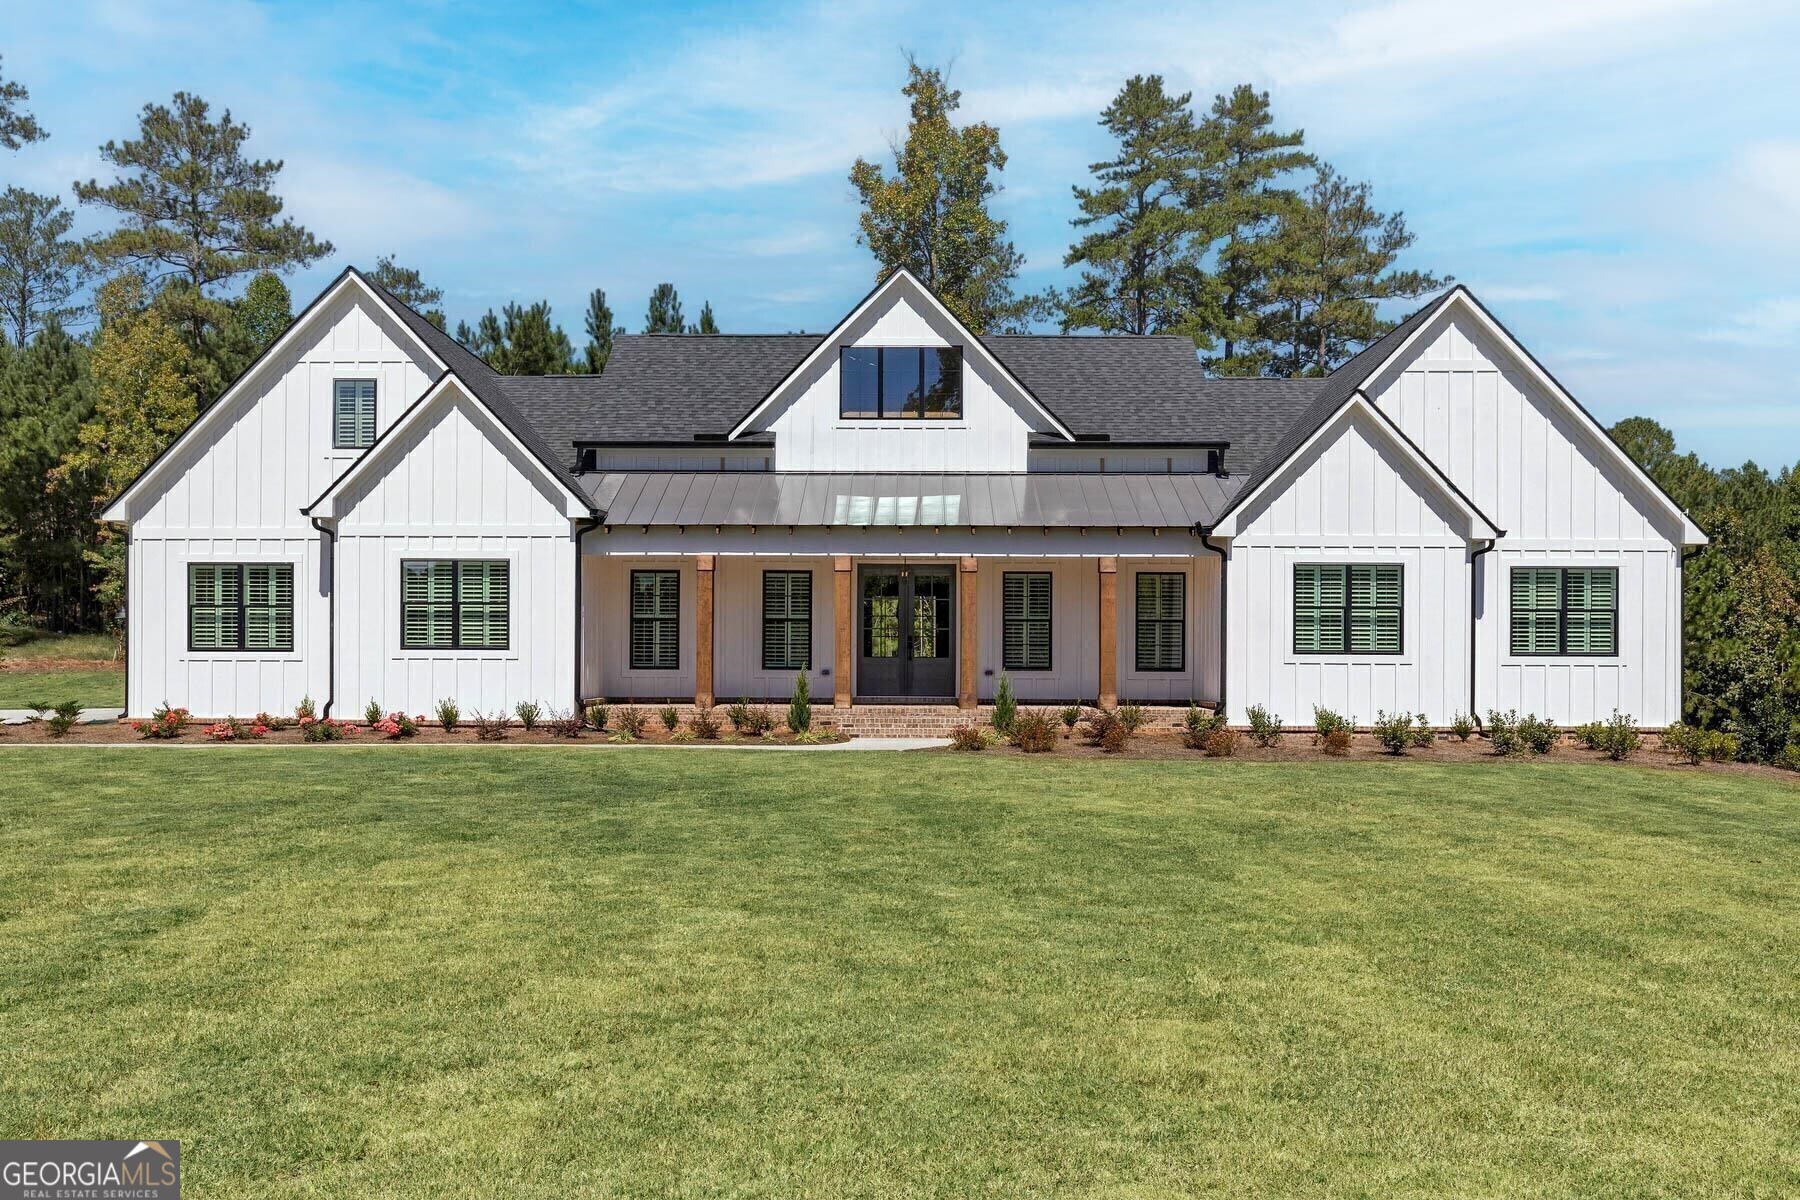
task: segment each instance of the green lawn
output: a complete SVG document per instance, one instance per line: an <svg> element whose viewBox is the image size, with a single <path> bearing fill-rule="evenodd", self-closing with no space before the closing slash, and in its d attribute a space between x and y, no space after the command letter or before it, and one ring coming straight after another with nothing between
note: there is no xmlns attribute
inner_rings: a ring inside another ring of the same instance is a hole
<svg viewBox="0 0 1800 1200"><path fill-rule="evenodd" d="M0 1137L179 1137L191 1196L1490 1196L1775 1196L1800 1192L1800 791L1778 780L1562 765L1122 763L883 755L416 747L291 750L0 749Z"/></svg>
<svg viewBox="0 0 1800 1200"><path fill-rule="evenodd" d="M81 633L63 634L21 629L15 626L0 626L0 659L69 659L116 663L118 646L114 636L103 633Z"/></svg>
<svg viewBox="0 0 1800 1200"><path fill-rule="evenodd" d="M51 705L72 699L86 707L122 707L124 700L124 673L117 669L24 670L0 669L0 709L26 707L36 701L46 701Z"/></svg>

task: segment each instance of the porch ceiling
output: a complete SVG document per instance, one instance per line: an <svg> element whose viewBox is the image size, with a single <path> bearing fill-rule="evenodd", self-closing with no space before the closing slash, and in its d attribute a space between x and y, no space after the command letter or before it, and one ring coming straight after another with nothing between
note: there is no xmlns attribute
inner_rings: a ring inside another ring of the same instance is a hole
<svg viewBox="0 0 1800 1200"><path fill-rule="evenodd" d="M1243 479L1196 474L1058 473L1006 474L864 474L776 472L614 472L583 477L586 491L611 526L755 525L825 527L904 526L941 527L1107 527L1174 528L1211 523L1235 493Z"/></svg>

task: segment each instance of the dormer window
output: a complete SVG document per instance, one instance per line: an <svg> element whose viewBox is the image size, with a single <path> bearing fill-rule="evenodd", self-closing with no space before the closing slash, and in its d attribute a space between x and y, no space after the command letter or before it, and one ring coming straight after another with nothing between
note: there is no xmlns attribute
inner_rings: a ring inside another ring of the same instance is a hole
<svg viewBox="0 0 1800 1200"><path fill-rule="evenodd" d="M846 419L954 419L962 417L961 350L953 347L841 347L840 352L840 416Z"/></svg>

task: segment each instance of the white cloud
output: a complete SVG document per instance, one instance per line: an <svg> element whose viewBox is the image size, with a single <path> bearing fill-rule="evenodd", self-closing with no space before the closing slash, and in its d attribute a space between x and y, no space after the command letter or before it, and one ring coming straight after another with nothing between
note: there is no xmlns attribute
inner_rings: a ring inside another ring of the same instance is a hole
<svg viewBox="0 0 1800 1200"><path fill-rule="evenodd" d="M280 190L286 202L286 212L298 222L333 241L339 254L353 261L371 262L375 254L402 251L427 242L466 238L485 231L490 218L470 199L469 188L451 189L389 165L309 154L289 159L283 171Z"/></svg>
<svg viewBox="0 0 1800 1200"><path fill-rule="evenodd" d="M1560 288L1544 284L1494 284L1471 285L1472 290L1483 300L1500 303L1516 303L1549 302L1560 300L1564 294Z"/></svg>
<svg viewBox="0 0 1800 1200"><path fill-rule="evenodd" d="M1780 297L1768 299L1732 314L1724 324L1707 331L1702 335L1706 340L1751 346L1800 347L1800 297Z"/></svg>

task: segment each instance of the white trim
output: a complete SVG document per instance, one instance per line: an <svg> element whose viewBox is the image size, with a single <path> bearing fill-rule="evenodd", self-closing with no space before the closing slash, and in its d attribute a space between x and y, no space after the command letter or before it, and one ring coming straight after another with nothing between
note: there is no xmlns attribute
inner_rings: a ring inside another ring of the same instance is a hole
<svg viewBox="0 0 1800 1200"><path fill-rule="evenodd" d="M1451 547L1410 547L1390 551L1344 550L1323 547L1285 551L1280 556L1285 587L1282 656L1283 665L1288 667L1327 664L1416 666L1419 660L1416 632L1422 621L1418 597L1423 553L1456 553ZM1293 576L1295 564L1397 565L1402 568L1402 645L1399 654L1348 651L1315 653L1299 653L1294 650L1295 614Z"/></svg>
<svg viewBox="0 0 1800 1200"><path fill-rule="evenodd" d="M1544 558L1541 552L1523 554L1520 558L1503 558L1500 563L1505 569L1498 582L1497 626L1502 648L1498 657L1499 665L1511 667L1549 666L1621 669L1638 664L1628 663L1621 629L1626 578L1623 555L1643 552L1629 549L1611 557L1595 557L1591 550L1568 556ZM1511 650L1511 619L1512 573L1517 570L1536 570L1541 569L1612 569L1615 573L1615 649L1612 655L1519 655ZM1677 631L1677 636L1684 636L1684 631Z"/></svg>
<svg viewBox="0 0 1800 1200"><path fill-rule="evenodd" d="M174 662L241 663L256 662L285 663L306 661L308 654L307 640L303 632L302 578L306 562L304 553L251 551L232 551L222 554L191 555L174 559L182 583L183 601L180 606L179 643L170 657ZM210 565L284 564L292 566L294 578L293 620L294 624L293 648L287 651L230 649L196 650L190 647L188 588L189 570L193 565ZM229 541L234 539L220 538L215 532L213 539Z"/></svg>
<svg viewBox="0 0 1800 1200"><path fill-rule="evenodd" d="M1640 484L1652 502L1681 525L1683 546L1707 545L1709 538L1696 524L1612 438L1600 424L1496 321L1468 288L1458 283L1438 312L1412 332L1361 385L1368 386L1374 379L1393 376L1421 363L1401 361L1407 350L1427 334L1440 328L1443 316L1457 306L1472 315L1487 334L1508 351L1515 364L1564 408L1568 416L1588 433L1591 442L1618 467ZM1467 368L1469 364L1457 359L1455 365ZM1420 360L1429 365L1437 360Z"/></svg>
<svg viewBox="0 0 1800 1200"><path fill-rule="evenodd" d="M1227 539L1241 535L1240 516L1261 495L1276 487L1285 487L1292 483L1295 473L1293 467L1316 445L1340 432L1360 412L1391 448L1397 451L1428 481L1435 492L1464 517L1464 539L1470 541L1501 537L1502 533L1447 481L1440 469L1399 432L1388 418L1359 390L1346 399L1343 405L1288 456L1281 468L1270 475L1249 493L1234 499L1230 512L1209 532L1210 536Z"/></svg>
<svg viewBox="0 0 1800 1200"><path fill-rule="evenodd" d="M391 661L516 661L521 658L519 612L515 601L521 576L519 550L511 547L493 550L447 550L440 546L417 548L388 546L386 580L383 586L384 605L393 635L386 657ZM409 561L505 561L509 564L508 645L505 649L460 649L444 647L405 647L402 624L402 563Z"/></svg>
<svg viewBox="0 0 1800 1200"><path fill-rule="evenodd" d="M102 511L102 521L130 522L130 502L176 460L176 448L221 421L224 413L236 398L274 366L291 367L284 359L291 343L325 316L335 297L347 289L355 288L441 373L449 368L392 310L354 270L346 270L339 280L313 301L300 319L293 322L261 356L255 364L228 387L225 392L175 439L146 470Z"/></svg>
<svg viewBox="0 0 1800 1200"><path fill-rule="evenodd" d="M337 504L342 492L377 464L388 460L392 449L411 427L424 420L454 384L455 394L470 403L475 411L483 414L490 431L499 434L532 468L539 476L555 485L565 496L564 515L572 520L592 515L587 501L541 461L485 403L453 373L445 373L386 430L302 512L327 521L337 521L344 515Z"/></svg>
<svg viewBox="0 0 1800 1200"><path fill-rule="evenodd" d="M1074 443L1074 435L1055 414L1049 411L985 344L956 317L927 287L904 267L894 271L845 316L770 392L759 404L730 431L729 440L735 440L750 432L756 421L787 397L794 384L816 366L827 353L835 353L839 347L838 336L848 327L896 288L906 286L912 295L963 335L963 350L979 357L986 366L997 373L1008 385L1067 441Z"/></svg>

